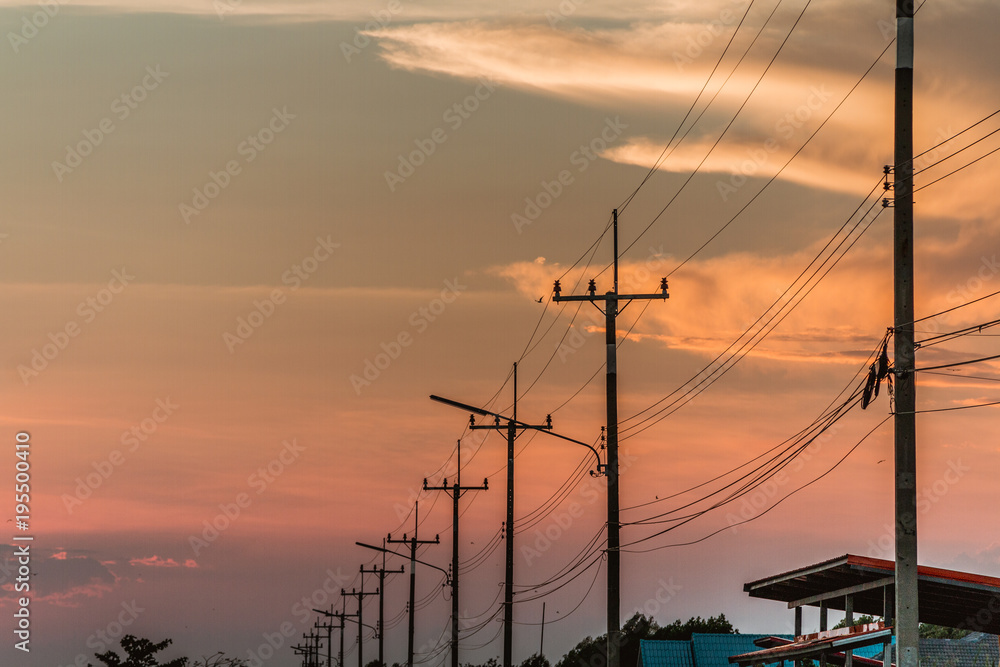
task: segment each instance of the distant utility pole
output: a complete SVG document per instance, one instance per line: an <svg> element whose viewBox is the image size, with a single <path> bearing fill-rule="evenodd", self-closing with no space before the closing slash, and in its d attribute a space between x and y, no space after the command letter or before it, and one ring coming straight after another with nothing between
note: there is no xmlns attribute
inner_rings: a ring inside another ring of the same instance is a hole
<svg viewBox="0 0 1000 667"><path fill-rule="evenodd" d="M358 622L358 667L364 667L363 660L363 640L362 636L363 632L363 603L364 597L372 595L378 594L378 590L371 592L364 592L364 572L362 572L360 587L360 591L356 591L352 588L352 592L341 591L342 596L352 596L358 598L357 624Z"/></svg>
<svg viewBox="0 0 1000 667"><path fill-rule="evenodd" d="M310 667L310 657L311 647L307 645L298 644L296 645L292 645L291 647L296 655L303 655L303 661L302 663L303 667Z"/></svg>
<svg viewBox="0 0 1000 667"><path fill-rule="evenodd" d="M413 667L414 651L415 617L415 576L416 552L418 545L431 544L440 544L439 536L435 536L435 540L418 540L418 533L419 524L418 517L418 503L415 501L414 512L414 531L412 536L408 539L405 532L402 539L395 540L391 538L391 533L387 536L386 543L404 543L410 545L410 569L409 598L407 667Z"/></svg>
<svg viewBox="0 0 1000 667"><path fill-rule="evenodd" d="M356 615L349 615L344 612L337 613L333 612L333 606L331 603L331 612L317 609L312 610L329 618L339 618L339 626L331 626L328 630L328 646L331 629L340 629L340 639L338 659L338 667L344 667L344 641L345 619L348 617L355 617ZM328 650L328 667L330 667L330 659Z"/></svg>
<svg viewBox="0 0 1000 667"><path fill-rule="evenodd" d="M606 330L607 372L606 385L607 407L607 456L606 471L608 483L607 495L608 509L608 541L607 616L608 632L607 649L608 667L620 667L620 555L619 488L617 390L617 370L616 359L617 339L616 318L620 311L618 304L623 300L630 302L637 299L668 299L667 278L661 278L661 294L618 294L619 253L618 248L618 212L615 208L613 231L614 252L613 271L613 289L600 296L596 294L596 285L593 279L589 282L589 294L580 296L562 296L559 279L554 282L554 302L573 301L588 301L595 304L604 300L604 312L606 316Z"/></svg>
<svg viewBox="0 0 1000 667"><path fill-rule="evenodd" d="M326 623L321 623L318 619L314 625L317 630L326 630L327 659L326 662L327 667L332 667L332 631L338 627L328 622Z"/></svg>
<svg viewBox="0 0 1000 667"><path fill-rule="evenodd" d="M316 633L312 633L303 636L309 641L309 654L310 661L309 663L310 667L318 667L319 661L320 636Z"/></svg>
<svg viewBox="0 0 1000 667"><path fill-rule="evenodd" d="M465 487L461 486L461 440L458 440L457 449L457 468L454 486L449 487L445 478L442 486L428 486L426 477L422 486L424 490L440 490L450 494L453 500L453 543L452 566L452 627L451 650L451 667L459 667L458 643L459 627L459 499L465 491L478 490L488 490L488 481L485 477L483 486L473 486Z"/></svg>
<svg viewBox="0 0 1000 667"><path fill-rule="evenodd" d="M918 605L917 581L918 577L916 479L916 436L915 421L916 401L914 345L913 190L913 96L914 0L896 0L897 58L895 74L894 223L894 333L895 399L894 431L895 467L895 604L898 667L919 667Z"/></svg>
<svg viewBox="0 0 1000 667"><path fill-rule="evenodd" d="M539 656L544 656L544 638L545 616L545 612L546 604L543 600L542 613L541 626L540 641Z"/></svg>
<svg viewBox="0 0 1000 667"><path fill-rule="evenodd" d="M382 564L381 568L377 568L373 565L371 570L365 570L364 564L361 568L362 579L365 573L376 573L379 577L379 587L377 590L379 597L379 620L377 628L378 640L378 661L384 667L386 663L384 661L384 610L385 578L386 574L400 573L405 572L403 568L396 570L385 570L385 550L382 553Z"/></svg>
<svg viewBox="0 0 1000 667"><path fill-rule="evenodd" d="M591 476L599 476L605 468L596 449L587 443L552 431L551 415L547 416L545 425L537 425L527 424L516 419L516 363L515 365L514 379L515 389L515 411L513 417L507 417L487 410L435 395L429 396L432 400L482 416L495 418L493 425L475 425L474 417L470 417L470 429L492 428L500 430L502 421L507 421L508 449L508 496L506 532L507 544L507 564L505 610L505 644L505 661L510 659L511 653L509 640L512 642L512 617L508 614L512 607L513 553L513 442L517 429L531 429L540 431L554 437L588 448L594 455L597 462L596 471L590 470Z"/></svg>
<svg viewBox="0 0 1000 667"><path fill-rule="evenodd" d="M319 657L319 643L320 635L313 633L307 634L303 633L303 637L306 641L306 645L298 645L292 647L295 652L303 655L303 665L306 667L318 667Z"/></svg>
<svg viewBox="0 0 1000 667"><path fill-rule="evenodd" d="M507 442L507 496L505 530L505 545L506 549L505 560L504 636L503 667L512 667L513 617L514 539L514 445L518 429L552 429L551 416L547 416L546 425L540 426L519 425L517 421L517 363L513 364L513 414L511 419L507 421L506 428L502 429L498 416L493 425L486 424L476 425L471 417L470 430L487 429L505 430Z"/></svg>

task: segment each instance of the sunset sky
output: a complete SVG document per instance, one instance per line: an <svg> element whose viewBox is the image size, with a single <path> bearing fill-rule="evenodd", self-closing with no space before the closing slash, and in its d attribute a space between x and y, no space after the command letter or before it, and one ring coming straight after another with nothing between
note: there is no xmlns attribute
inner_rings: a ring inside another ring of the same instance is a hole
<svg viewBox="0 0 1000 667"><path fill-rule="evenodd" d="M611 289L611 210L620 208L621 291L653 293L669 274L670 299L630 304L619 319L619 368L623 522L646 520L708 495L720 482L669 498L746 463L807 427L862 377L892 322L891 209L881 207L883 166L892 160L894 3L853 0L517 0L499 4L468 0L85 0L24 5L0 0L0 200L0 282L5 520L14 516L15 433L31 433L32 652L13 649L13 540L3 547L1 664L36 667L81 664L125 633L175 641L165 656L228 654L282 667L301 664L290 648L317 620L306 608L340 606L340 590L360 587L359 569L382 561L354 544L411 534L418 499L421 539L442 538L419 557L447 570L451 552L451 500L420 486L454 479L456 441L462 440L463 484L490 484L461 498L462 663L502 655L498 602L502 600L505 440L467 427L469 414L428 400L431 393L509 414L512 364L518 363L518 418L596 444L605 421L603 315L589 305L551 303L553 280L569 295ZM782 604L748 600L742 583L847 553L892 558L892 422L881 425L830 473L777 504L833 467L890 413L885 387L871 408L853 410L767 484L668 533L642 541L672 524L623 526L622 620L641 610L662 622L723 613L743 632L789 632L793 615ZM917 317L964 306L917 324L918 339L995 320L1000 284L1000 207L996 195L1000 114L939 145L1000 109L1000 5L986 0L928 0L916 15L915 144L918 152L915 201ZM526 433L517 442L515 662L538 651L542 604L546 602L545 652L553 663L585 636L605 632L605 570L600 558L606 487L582 446ZM995 406L918 415L920 562L1000 577L995 491L1000 460ZM1000 369L993 360L918 375L918 410L956 408L1000 400ZM417 658L430 667L445 664L450 598L439 570L418 566ZM918 350L918 368L998 354L991 329ZM407 577L386 580L386 661L405 662ZM769 320L768 333L720 378L711 372ZM644 422L685 389L719 379L683 407ZM273 657L259 650L286 628ZM369 597L364 622L376 621L377 599ZM536 589L576 563L570 575Z"/></svg>

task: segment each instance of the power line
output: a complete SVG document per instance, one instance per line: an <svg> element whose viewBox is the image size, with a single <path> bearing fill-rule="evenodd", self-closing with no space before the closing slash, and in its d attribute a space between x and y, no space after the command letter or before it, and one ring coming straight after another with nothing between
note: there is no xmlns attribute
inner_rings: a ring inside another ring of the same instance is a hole
<svg viewBox="0 0 1000 667"><path fill-rule="evenodd" d="M760 84L764 77L770 69L781 52L794 31L805 12L810 5L812 0L807 0L798 16L764 70L753 86L751 90L743 101L738 109L732 118L728 123L718 138L692 173L688 177L679 189L663 208L633 241L624 249L627 253L638 241L666 211L684 188L694 177L708 158L728 132ZM668 274L667 277L671 275L705 247L712 240L736 218L735 217L714 235L693 254ZM831 114L836 112L836 107ZM770 181L765 187L770 184ZM821 123L820 128L823 126Z"/></svg>
<svg viewBox="0 0 1000 667"><path fill-rule="evenodd" d="M964 165L920 187L913 190L913 193L918 192L947 178L955 174L997 152L1000 151L1000 147L998 147Z"/></svg>
<svg viewBox="0 0 1000 667"><path fill-rule="evenodd" d="M926 367L916 368L911 369L912 372L922 372L973 364L991 360L1000 359L1000 354L994 355L967 360Z"/></svg>
<svg viewBox="0 0 1000 667"><path fill-rule="evenodd" d="M749 327L697 374L661 399L648 407L626 418L623 422L628 422L655 408L682 391L684 387L712 368L711 372L665 406L651 415L633 424L623 427L623 433L636 432L623 436L628 439L649 428L673 413L722 377L771 333L839 262L881 214L881 209L854 238L840 254L835 256L859 227L878 202L874 201L855 225L811 273L803 280L806 273L820 259L858 211L864 204L864 200L852 215L786 289ZM714 366L752 331L751 335L727 358L720 365ZM754 331L757 326L779 303L780 305L758 330ZM801 284L786 302L785 297L800 280ZM874 193L874 188L866 199Z"/></svg>
<svg viewBox="0 0 1000 667"><path fill-rule="evenodd" d="M955 339L964 336L981 332L982 330L991 328L1000 324L1000 319L998 319L957 330L940 334L915 342L918 347L929 347Z"/></svg>
<svg viewBox="0 0 1000 667"><path fill-rule="evenodd" d="M601 570L600 565L604 561L599 561L599 565L595 571L594 578L584 595L579 602L573 609L556 619L547 622L546 624L552 624L566 619L582 606L589 596L593 589L598 579ZM526 622L515 622L520 625L528 625L535 626L542 625L542 623Z"/></svg>
<svg viewBox="0 0 1000 667"><path fill-rule="evenodd" d="M924 371L928 374L935 375L939 375L951 378L987 381L994 382L1000 382L1000 378L980 376L973 376L950 373L943 373L935 371Z"/></svg>
<svg viewBox="0 0 1000 667"><path fill-rule="evenodd" d="M940 412L961 410L968 409L1000 405L1000 401L995 401L991 402L968 405L948 407L947 408L925 409L916 410L910 413L893 413L896 414L916 414Z"/></svg>
<svg viewBox="0 0 1000 667"><path fill-rule="evenodd" d="M722 53L712 69L708 77L674 132L673 136L668 141L660 155L636 188L618 207L620 212L624 212L628 205L646 183L659 168L665 159L669 157L668 150L701 98L732 45L755 1L751 0L738 24L733 32ZM674 149L684 140L706 111L735 72L774 14L773 10L730 73L711 99L678 142Z"/></svg>
<svg viewBox="0 0 1000 667"><path fill-rule="evenodd" d="M779 500L773 505L755 516L719 529L699 539L682 543L663 545L647 549L622 549L631 553L645 553L662 549L680 546L688 546L702 542L717 534L734 526L746 524L764 515L798 492L817 482L834 470L871 435L890 419L893 415L889 415L869 431L853 446L849 449L847 453L832 466L820 475L794 490ZM638 540L625 546L631 546L646 541L675 528L675 526L652 536Z"/></svg>

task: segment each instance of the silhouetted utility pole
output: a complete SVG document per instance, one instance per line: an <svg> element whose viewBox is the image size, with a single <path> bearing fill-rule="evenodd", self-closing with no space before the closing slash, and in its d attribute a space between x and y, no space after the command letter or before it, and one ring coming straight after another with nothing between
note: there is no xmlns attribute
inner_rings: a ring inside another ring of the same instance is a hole
<svg viewBox="0 0 1000 667"><path fill-rule="evenodd" d="M306 634L304 632L303 637L307 642L303 645L297 645L292 647L295 652L304 656L303 663L304 667L319 667L319 642L320 636L314 633Z"/></svg>
<svg viewBox="0 0 1000 667"><path fill-rule="evenodd" d="M338 658L338 667L343 667L344 635L345 623L345 619L348 615L343 612L337 613L333 612L333 606L331 603L331 612L317 609L313 609L314 612L321 614L329 618L339 618L339 625L335 626L331 625L328 626L324 625L328 631L328 648L330 645L330 634L333 629L340 629L340 642ZM327 663L329 667L331 662L329 647L328 649L328 658Z"/></svg>
<svg viewBox="0 0 1000 667"><path fill-rule="evenodd" d="M617 367L616 360L617 340L616 319L618 314L628 303L619 310L619 302L640 299L668 299L667 280L663 278L660 285L661 294L618 294L619 253L618 248L618 212L615 208L613 236L614 243L613 280L613 289L600 296L596 295L596 285L593 279L589 282L589 294L581 296L561 296L561 288L559 280L554 281L554 302L573 301L604 302L604 312L606 316L606 343L607 359L606 363L607 429L607 461L605 470L607 475L608 526L607 635L607 647L608 667L620 667L620 552L619 491L617 389Z"/></svg>
<svg viewBox="0 0 1000 667"><path fill-rule="evenodd" d="M508 421L504 430L501 426L500 418L496 416L494 424L475 424L474 419L470 417L470 430L493 429L506 431L507 447L507 496L505 530L505 545L506 549L505 560L504 636L503 667L512 667L513 592L514 560L514 445L518 429L552 429L551 416L547 417L546 424L542 426L517 425L517 363L513 364L513 391L514 397L512 418Z"/></svg>
<svg viewBox="0 0 1000 667"><path fill-rule="evenodd" d="M365 570L364 564L361 567L362 579L365 573L375 573L379 575L379 587L377 590L379 597L379 619L377 627L378 641L378 661L383 667L386 663L384 661L384 612L385 574L400 573L405 572L401 566L399 570L385 570L385 550L382 553L382 565L380 569L373 566L371 570Z"/></svg>
<svg viewBox="0 0 1000 667"><path fill-rule="evenodd" d="M296 645L292 645L291 647L296 655L302 655L303 659L302 663L303 667L310 667L310 660L309 655L311 648L307 645L298 644Z"/></svg>
<svg viewBox="0 0 1000 667"><path fill-rule="evenodd" d="M513 441L518 429L531 429L543 432L557 438L583 446L591 450L597 461L596 471L590 470L591 476L599 476L604 468L597 450L589 444L552 431L551 415L547 416L545 425L533 425L518 421L516 417L516 363L515 366L515 412L513 417L507 417L487 410L435 395L429 397L433 400L486 417L494 417L493 425L476 425L474 417L470 417L470 429L492 428L500 430L502 421L507 421L508 449L508 518L505 524L507 543L507 563L505 611L512 609L513 553ZM512 617L505 613L505 660L510 659L511 652L507 641L512 640Z"/></svg>
<svg viewBox="0 0 1000 667"><path fill-rule="evenodd" d="M340 639L338 659L338 667L344 667L344 645L345 619L350 618L354 618L358 614L346 614L346 605L344 605L345 611L337 613L330 612L314 609L312 610L328 617L334 617L339 619ZM342 596L347 595L342 589ZM332 611L333 605L330 606Z"/></svg>
<svg viewBox="0 0 1000 667"><path fill-rule="evenodd" d="M488 481L485 477L483 486L473 486L465 487L461 486L461 440L458 440L457 449L457 467L455 483L449 488L446 477L442 486L428 486L426 477L424 480L423 489L444 491L453 497L453 539L452 572L451 580L452 586L452 620L451 663L452 667L459 667L458 652L459 618L459 499L465 491L476 490L488 490Z"/></svg>
<svg viewBox="0 0 1000 667"><path fill-rule="evenodd" d="M326 662L327 667L332 667L332 630L338 627L328 623L321 623L318 619L314 625L317 630L326 630L327 661Z"/></svg>
<svg viewBox="0 0 1000 667"><path fill-rule="evenodd" d="M545 617L545 612L546 604L543 600L542 613L541 624L540 641L539 656L544 656L544 639Z"/></svg>
<svg viewBox="0 0 1000 667"><path fill-rule="evenodd" d="M300 644L290 646L296 655L303 655L303 661L302 663L303 667L308 667L308 647Z"/></svg>
<svg viewBox="0 0 1000 667"><path fill-rule="evenodd" d="M895 74L894 221L894 317L895 413L894 417L895 479L895 608L898 667L919 667L918 604L917 582L918 576L917 543L915 395L913 245L913 94L914 0L896 0L897 58Z"/></svg>
<svg viewBox="0 0 1000 667"><path fill-rule="evenodd" d="M435 536L435 540L419 540L417 536L419 527L418 514L418 503L415 502L414 513L414 531L412 536L408 539L405 532L402 539L392 540L391 533L387 536L386 543L404 543L410 545L410 572L408 614L408 636L407 667L413 667L414 649L415 617L415 576L416 552L418 545L429 544L440 544L439 536Z"/></svg>
<svg viewBox="0 0 1000 667"><path fill-rule="evenodd" d="M364 597L378 594L378 589L374 592L364 592L364 573L362 569L360 591L355 591L352 587L352 591L348 593L342 589L341 595L349 595L358 598L358 608L356 622L358 622L358 667L364 667L363 660L363 640L362 636L363 632L363 603Z"/></svg>

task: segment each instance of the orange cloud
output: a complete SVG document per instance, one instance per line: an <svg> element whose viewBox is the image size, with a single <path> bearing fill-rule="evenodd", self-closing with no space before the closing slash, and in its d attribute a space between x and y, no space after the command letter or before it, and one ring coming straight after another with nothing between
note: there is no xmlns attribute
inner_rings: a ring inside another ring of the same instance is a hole
<svg viewBox="0 0 1000 667"><path fill-rule="evenodd" d="M165 559L157 555L144 558L134 558L129 560L129 565L137 565L153 567L163 567L172 568L176 567L193 568L197 568L198 564L192 559L187 559L182 562L178 562L171 558Z"/></svg>

